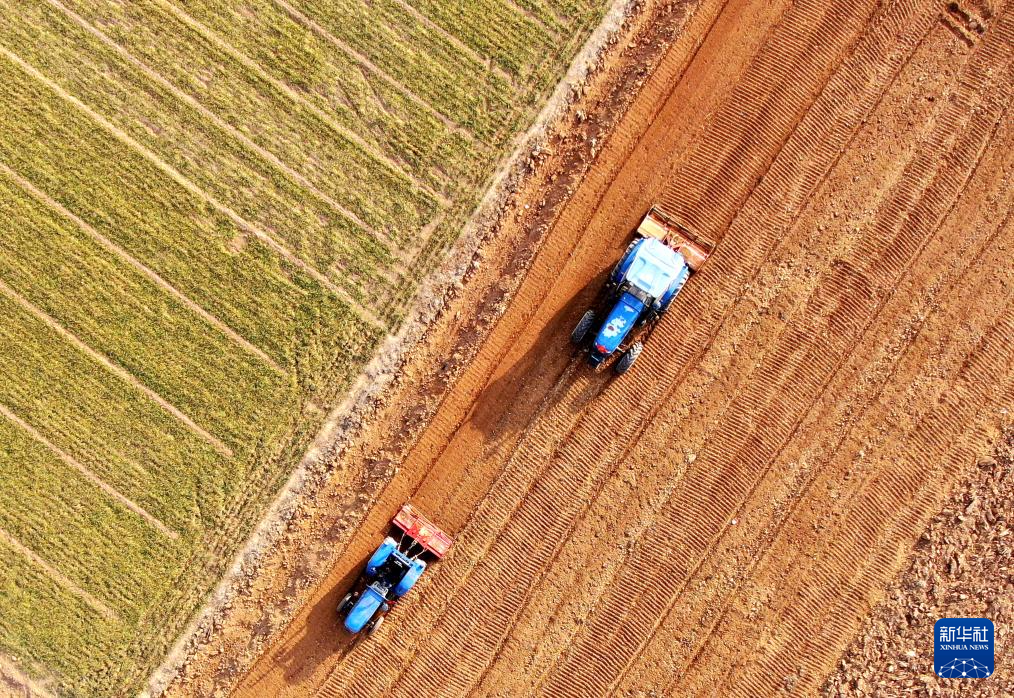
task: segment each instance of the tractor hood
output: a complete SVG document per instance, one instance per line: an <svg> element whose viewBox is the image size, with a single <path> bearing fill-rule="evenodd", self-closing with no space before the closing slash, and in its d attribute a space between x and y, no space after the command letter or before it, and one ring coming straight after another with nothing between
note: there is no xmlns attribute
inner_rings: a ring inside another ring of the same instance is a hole
<svg viewBox="0 0 1014 698"><path fill-rule="evenodd" d="M610 312L595 340L594 347L599 354L608 355L615 351L637 321L644 308L644 304L637 298L628 292L624 292Z"/></svg>
<svg viewBox="0 0 1014 698"><path fill-rule="evenodd" d="M348 614L344 622L345 628L352 633L359 633L371 619L381 605L385 600L384 596L377 591L372 586L368 586L363 592L352 609Z"/></svg>

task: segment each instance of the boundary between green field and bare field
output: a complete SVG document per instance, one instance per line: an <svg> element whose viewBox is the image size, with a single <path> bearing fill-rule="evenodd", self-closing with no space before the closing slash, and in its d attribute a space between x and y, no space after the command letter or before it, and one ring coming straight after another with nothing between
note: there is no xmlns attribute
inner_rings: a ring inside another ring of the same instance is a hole
<svg viewBox="0 0 1014 698"><path fill-rule="evenodd" d="M215 620L230 604L242 582L256 574L262 555L282 533L282 528L314 490L324 473L319 472L321 463L341 452L360 425L357 415L389 386L410 349L423 338L428 327L443 308L446 294L467 272L477 251L490 231L495 217L524 173L526 158L537 150L541 136L564 114L568 104L598 58L608 47L640 0L613 0L602 20L572 60L567 71L529 129L517 137L513 149L501 162L491 183L470 217L464 230L450 248L445 262L421 283L411 310L395 334L388 336L340 404L333 409L311 445L245 544L236 554L230 567L208 600L181 634L163 662L150 676L144 695L158 697L175 678L189 657L210 639Z"/></svg>

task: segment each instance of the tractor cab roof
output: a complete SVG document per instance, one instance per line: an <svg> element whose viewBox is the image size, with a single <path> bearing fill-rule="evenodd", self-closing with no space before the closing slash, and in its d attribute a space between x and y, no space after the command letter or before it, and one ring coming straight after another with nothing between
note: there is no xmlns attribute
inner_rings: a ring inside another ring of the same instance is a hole
<svg viewBox="0 0 1014 698"><path fill-rule="evenodd" d="M682 255L655 238L645 238L636 245L634 252L634 256L625 276L629 282L651 297L656 299L662 296L687 265Z"/></svg>

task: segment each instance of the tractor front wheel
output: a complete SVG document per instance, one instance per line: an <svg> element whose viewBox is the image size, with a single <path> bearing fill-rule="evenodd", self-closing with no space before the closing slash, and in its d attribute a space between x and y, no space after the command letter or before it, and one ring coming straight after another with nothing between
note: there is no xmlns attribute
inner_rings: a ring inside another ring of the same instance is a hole
<svg viewBox="0 0 1014 698"><path fill-rule="evenodd" d="M337 607L337 611L339 615L344 615L348 611L352 604L353 600L354 592L348 592L342 599L339 603Z"/></svg>
<svg viewBox="0 0 1014 698"><path fill-rule="evenodd" d="M371 620L367 626L366 631L367 635L371 636L376 633L383 623L384 619L384 615L379 615L372 620Z"/></svg>
<svg viewBox="0 0 1014 698"><path fill-rule="evenodd" d="M595 321L595 314L593 310L587 310L583 315L575 327L571 334L571 340L574 345L582 345L585 341Z"/></svg>
<svg viewBox="0 0 1014 698"><path fill-rule="evenodd" d="M643 344L640 342L636 342L629 347L622 355L615 365L615 369L616 374L621 375L625 373L635 362L643 349Z"/></svg>

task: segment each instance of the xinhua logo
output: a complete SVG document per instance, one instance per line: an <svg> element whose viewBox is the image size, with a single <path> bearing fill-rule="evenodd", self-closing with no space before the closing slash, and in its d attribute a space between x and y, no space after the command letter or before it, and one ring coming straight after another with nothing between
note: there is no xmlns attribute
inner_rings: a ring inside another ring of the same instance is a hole
<svg viewBox="0 0 1014 698"><path fill-rule="evenodd" d="M944 618L937 621L934 628L934 668L937 675L942 678L986 678L994 673L994 625L992 621L982 618Z"/></svg>

